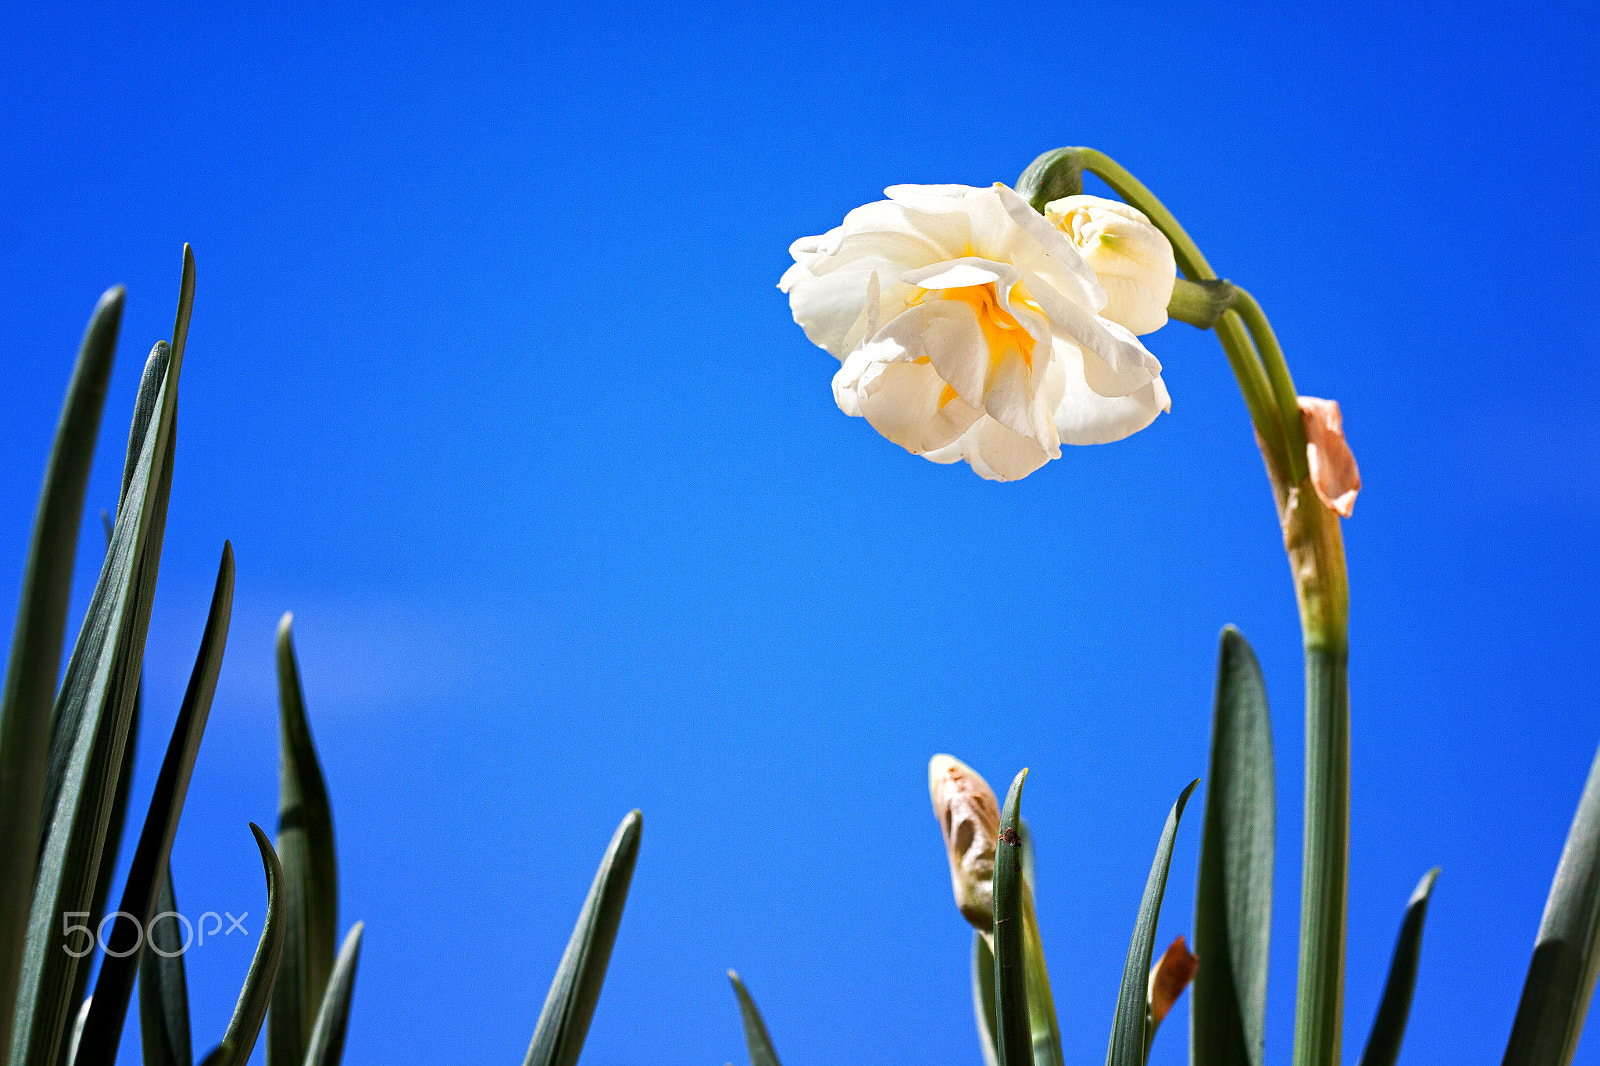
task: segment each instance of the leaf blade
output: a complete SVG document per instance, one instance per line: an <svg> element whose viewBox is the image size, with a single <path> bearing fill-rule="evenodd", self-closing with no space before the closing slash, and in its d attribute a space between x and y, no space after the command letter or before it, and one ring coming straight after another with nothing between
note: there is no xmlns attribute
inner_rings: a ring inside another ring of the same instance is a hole
<svg viewBox="0 0 1600 1066"><path fill-rule="evenodd" d="M216 688L226 644L234 589L235 567L231 544L225 542L202 640L150 803L119 907L119 913L108 940L110 948L102 964L76 1062L85 1066L114 1062L141 953L141 930L148 929L159 894L159 881L165 877L183 805Z"/></svg>
<svg viewBox="0 0 1600 1066"><path fill-rule="evenodd" d="M728 975L738 1001L748 1051L752 1066L781 1066L764 1022L756 1005L736 972L729 969Z"/></svg>
<svg viewBox="0 0 1600 1066"><path fill-rule="evenodd" d="M265 833L252 822L250 827L260 851L268 885L268 910L259 941L233 1014L221 1044L207 1056L207 1063L215 1060L218 1066L247 1062L254 1047L272 998L272 990L282 955L286 909L283 875L281 865Z"/></svg>
<svg viewBox="0 0 1600 1066"><path fill-rule="evenodd" d="M348 933L333 966L308 1046L303 1066L339 1066L346 1036L356 972L365 924L357 921Z"/></svg>
<svg viewBox="0 0 1600 1066"><path fill-rule="evenodd" d="M178 933L178 923L175 918L164 923L153 920L147 930L149 941L140 961L139 982L141 1050L144 1066L192 1066L192 1054L186 976L182 952L188 947ZM161 884L156 905L156 917L179 914L169 865Z"/></svg>
<svg viewBox="0 0 1600 1066"><path fill-rule="evenodd" d="M525 1059L525 1066L575 1066L600 992L640 845L642 814L634 809L620 823L603 858L545 1002Z"/></svg>
<svg viewBox="0 0 1600 1066"><path fill-rule="evenodd" d="M1027 958L1024 910L1027 887L1024 876L1023 845L1020 822L1021 793L1028 771L1025 767L1013 780L1003 807L995 860L993 952L995 960L996 1049L999 1066L1031 1066L1033 1060L1030 1015L1027 990Z"/></svg>
<svg viewBox="0 0 1600 1066"><path fill-rule="evenodd" d="M1394 1066L1398 1058L1409 1012L1419 964L1424 923L1433 888L1440 871L1436 866L1422 877L1407 905L1377 1013L1358 1066Z"/></svg>
<svg viewBox="0 0 1600 1066"><path fill-rule="evenodd" d="M44 822L45 768L83 504L110 376L125 297L121 286L106 291L93 311L80 348L47 465L26 566L0 709L0 794L8 798L0 817L0 853L9 857L0 873L0 1050L8 1048L31 907L41 827Z"/></svg>
<svg viewBox="0 0 1600 1066"><path fill-rule="evenodd" d="M1148 977L1151 968L1156 929L1177 830L1186 803L1199 782L1197 778L1184 789L1168 815L1142 898L1124 970L1107 1057L1107 1066L1143 1066L1146 1050L1147 1001Z"/></svg>
<svg viewBox="0 0 1600 1066"><path fill-rule="evenodd" d="M1195 1066L1262 1066L1275 841L1275 772L1269 706L1259 664L1244 637L1230 625L1221 634L1195 912L1194 950L1202 960L1191 988L1191 1060Z"/></svg>
<svg viewBox="0 0 1600 1066"><path fill-rule="evenodd" d="M1583 1027L1600 962L1600 839L1600 755L1597 751L1563 850L1542 920L1505 1056L1504 1066L1565 1066L1570 1063Z"/></svg>
<svg viewBox="0 0 1600 1066"><path fill-rule="evenodd" d="M973 934L972 963L972 988L974 1012L982 1055L986 1066L998 1066L995 1032L997 1027L995 997L995 969L993 953L983 935L975 930Z"/></svg>
<svg viewBox="0 0 1600 1066"><path fill-rule="evenodd" d="M337 938L338 875L331 807L309 726L293 644L292 615L285 613L277 630L276 651L280 701L281 780L277 847L284 870L287 900L287 919L284 954L269 1020L267 1049L269 1066L301 1066L332 969Z"/></svg>
<svg viewBox="0 0 1600 1066"><path fill-rule="evenodd" d="M95 889L141 667L161 549L173 468L176 409L180 366L163 341L152 352L141 387L141 409L153 390L155 398L138 447L139 457L80 636L67 667L54 712L56 736L45 783L47 817L17 1001L12 1018L11 1066L56 1066L74 1007L71 1002L82 960L58 949L69 916L87 913Z"/></svg>

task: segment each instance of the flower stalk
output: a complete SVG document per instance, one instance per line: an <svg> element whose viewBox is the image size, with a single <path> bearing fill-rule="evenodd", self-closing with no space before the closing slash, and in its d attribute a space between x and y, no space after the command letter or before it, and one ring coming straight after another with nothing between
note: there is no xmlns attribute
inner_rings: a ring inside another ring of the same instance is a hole
<svg viewBox="0 0 1600 1066"><path fill-rule="evenodd" d="M1276 503L1300 612L1306 663L1306 785L1300 954L1294 1066L1337 1066L1342 1013L1348 871L1349 793L1349 723L1347 673L1348 581L1339 519L1323 502L1312 483L1299 398L1279 344L1264 311L1248 292L1219 278L1173 214L1138 179L1103 153L1083 147L1056 149L1037 158L1019 179L1017 191L1037 209L1058 198L1081 193L1083 172L1094 173L1167 235L1182 275L1168 308L1169 316L1215 331L1237 380L1260 445Z"/></svg>

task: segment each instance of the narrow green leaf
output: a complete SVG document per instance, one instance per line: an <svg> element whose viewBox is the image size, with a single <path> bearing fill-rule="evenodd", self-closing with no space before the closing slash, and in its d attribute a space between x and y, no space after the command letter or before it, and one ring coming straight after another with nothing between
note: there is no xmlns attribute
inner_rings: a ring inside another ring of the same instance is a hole
<svg viewBox="0 0 1600 1066"><path fill-rule="evenodd" d="M133 707L129 722L110 820L100 863L100 868L88 922L92 928L98 929L110 891L125 830L127 809L137 751L137 744L143 704L142 676L136 688ZM82 1001L88 976L88 969L80 967L74 1001ZM102 509L101 516L109 551L113 529L109 514Z"/></svg>
<svg viewBox="0 0 1600 1066"><path fill-rule="evenodd" d="M1028 1004L1034 1066L1064 1066L1058 1020L1034 904L1034 853L1031 832L1026 819L1019 818L1019 833L1022 855L1024 944L1026 956Z"/></svg>
<svg viewBox="0 0 1600 1066"><path fill-rule="evenodd" d="M108 948L95 987L93 1011L89 1015L76 1061L81 1066L107 1066L114 1062L138 966L143 933L155 912L160 880L168 869L170 854L220 671L231 613L235 571L231 544L225 542L202 642L151 799L115 921L107 941Z"/></svg>
<svg viewBox="0 0 1600 1066"><path fill-rule="evenodd" d="M63 682L54 713L56 739L45 785L47 819L13 1023L10 1066L57 1066L75 1004L71 1001L81 966L89 963L66 952L67 927L90 913L140 673L164 530L173 468L176 413L180 367L165 343L157 344L144 378L157 394L138 449L140 457L115 525L113 540Z"/></svg>
<svg viewBox="0 0 1600 1066"><path fill-rule="evenodd" d="M974 931L972 953L972 988L974 1012L982 1055L986 1066L998 1066L998 1055L995 1036L997 1026L995 986L995 967L993 953L987 941L981 933Z"/></svg>
<svg viewBox="0 0 1600 1066"><path fill-rule="evenodd" d="M186 978L183 955L188 945L176 903L170 863L161 882L153 919L147 930L148 943L141 957L139 976L140 1026L143 1066L191 1066L192 1058Z"/></svg>
<svg viewBox="0 0 1600 1066"><path fill-rule="evenodd" d="M1221 635L1195 913L1194 951L1203 960L1192 983L1190 1040L1192 1066L1262 1066L1275 842L1275 777L1269 708L1260 668L1248 643L1231 625Z"/></svg>
<svg viewBox="0 0 1600 1066"><path fill-rule="evenodd" d="M282 956L286 918L285 892L281 865L265 833L252 822L250 827L260 850L268 884L268 910L257 947L233 1015L221 1044L204 1060L217 1066L243 1066L249 1059L271 1001L273 988Z"/></svg>
<svg viewBox="0 0 1600 1066"><path fill-rule="evenodd" d="M1358 1066L1394 1066L1398 1058L1410 1008L1419 962L1426 911L1439 870L1436 866L1422 877L1408 902L1375 1021Z"/></svg>
<svg viewBox="0 0 1600 1066"><path fill-rule="evenodd" d="M267 1066L302 1066L332 967L337 939L338 881L331 808L309 727L293 644L291 614L284 614L278 629L276 647L280 702L281 778L277 845L285 875L287 914L284 954L268 1024Z"/></svg>
<svg viewBox="0 0 1600 1066"><path fill-rule="evenodd" d="M1597 943L1600 938L1600 756L1597 752L1571 826L1546 905L1504 1061L1505 1066L1567 1066L1573 1056L1584 1025L1600 959Z"/></svg>
<svg viewBox="0 0 1600 1066"><path fill-rule="evenodd" d="M728 976L735 992L740 1009L742 1022L752 1066L781 1066L763 1020L753 1000L736 972L729 969Z"/></svg>
<svg viewBox="0 0 1600 1066"><path fill-rule="evenodd" d="M1158 919L1177 831L1184 807L1199 782L1197 778L1182 792L1168 816L1142 898L1125 966L1107 1057L1107 1066L1143 1066L1146 1050L1147 993Z"/></svg>
<svg viewBox="0 0 1600 1066"><path fill-rule="evenodd" d="M1024 912L1027 889L1024 877L1023 846L1020 824L1020 804L1022 788L1028 772L1026 768L1017 774L1011 785L1003 808L995 862L993 952L995 959L996 1049L999 1066L1029 1066L1032 1062L1032 1040L1027 988L1026 926Z"/></svg>
<svg viewBox="0 0 1600 1066"><path fill-rule="evenodd" d="M573 1066L577 1062L600 992L622 914L640 843L643 817L638 810L630 812L619 825L602 860L543 1007L524 1066Z"/></svg>
<svg viewBox="0 0 1600 1066"><path fill-rule="evenodd" d="M343 1051L364 925L358 921L348 933L334 964L309 1042L304 1066L338 1066Z"/></svg>
<svg viewBox="0 0 1600 1066"><path fill-rule="evenodd" d="M82 508L109 380L125 294L120 286L104 293L90 318L66 397L46 471L22 588L0 709L0 794L7 798L0 808L0 854L8 857L0 870L0 1052L9 1047L45 812L43 801L54 697L61 658Z"/></svg>

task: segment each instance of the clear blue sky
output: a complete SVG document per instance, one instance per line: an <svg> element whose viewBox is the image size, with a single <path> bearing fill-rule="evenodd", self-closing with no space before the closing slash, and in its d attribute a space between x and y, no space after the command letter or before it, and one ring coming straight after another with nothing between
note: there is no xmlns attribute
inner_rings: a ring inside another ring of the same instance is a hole
<svg viewBox="0 0 1600 1066"><path fill-rule="evenodd" d="M246 822L275 819L278 745L271 654L274 620L295 610L309 706L336 810L344 915L368 924L346 1061L518 1062L608 834L630 807L644 809L644 849L584 1062L593 1066L745 1062L726 967L745 974L786 1063L978 1062L967 993L967 929L955 911L923 775L932 752L956 753L998 783L1031 765L1027 807L1039 846L1039 906L1070 1061L1102 1056L1131 924L1163 816L1183 784L1204 771L1216 632L1234 621L1259 649L1273 702L1281 804L1268 1044L1273 1062L1290 1051L1298 900L1302 741L1298 628L1266 484L1238 396L1214 339L1178 323L1146 340L1165 365L1174 411L1127 443L1073 451L1024 482L1003 487L908 456L833 407L830 357L806 342L775 287L792 238L822 231L892 182L1010 182L1036 153L1067 143L1109 151L1167 200L1221 272L1250 287L1272 316L1303 391L1340 400L1367 486L1346 529L1352 579L1353 829L1346 1056L1360 1054L1406 896L1425 869L1442 864L1405 1055L1409 1062L1497 1063L1556 859L1600 732L1595 603L1600 485L1594 8L1467 6L900 5L373 9L110 6L0 15L0 329L6 340L0 504L0 624L9 627L44 459L80 331L100 290L122 281L131 295L90 507L111 506L141 357L170 330L182 242L194 243L199 281L185 378L174 498L146 672L149 702L135 795L147 794L197 643L222 538L233 538L240 576L228 655L173 860L183 909L249 910L254 933L266 899ZM234 936L189 953L197 1052L219 1039L253 947ZM1199 829L1193 817L1180 835L1161 938L1189 930ZM1186 1059L1186 1022L1175 1014L1153 1052L1162 1066ZM78 580L85 603L100 534L91 524ZM1593 1033L1577 1059L1600 1064Z"/></svg>

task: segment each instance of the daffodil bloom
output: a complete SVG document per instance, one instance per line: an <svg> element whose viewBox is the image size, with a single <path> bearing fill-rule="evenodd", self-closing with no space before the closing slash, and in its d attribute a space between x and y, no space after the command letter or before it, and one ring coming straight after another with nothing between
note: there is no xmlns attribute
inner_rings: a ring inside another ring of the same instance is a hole
<svg viewBox="0 0 1600 1066"><path fill-rule="evenodd" d="M940 463L966 457L977 472L995 480L1019 479L1060 454L1060 443L1089 444L1119 440L1149 425L1170 404L1158 362L1126 327L1099 314L1107 305L1106 289L1070 239L1010 189L1000 184L990 187L901 185L886 189L887 199L855 209L833 231L793 243L794 264L778 283L807 336L842 362L832 384L837 403L848 415L865 417L885 438Z"/></svg>
<svg viewBox="0 0 1600 1066"><path fill-rule="evenodd" d="M1176 277L1176 262L1170 242L1139 210L1122 202L1088 195L1073 195L1046 204L1045 217L1064 234L1081 253L1107 292L1108 302L1100 314L1140 336L1164 327Z"/></svg>

